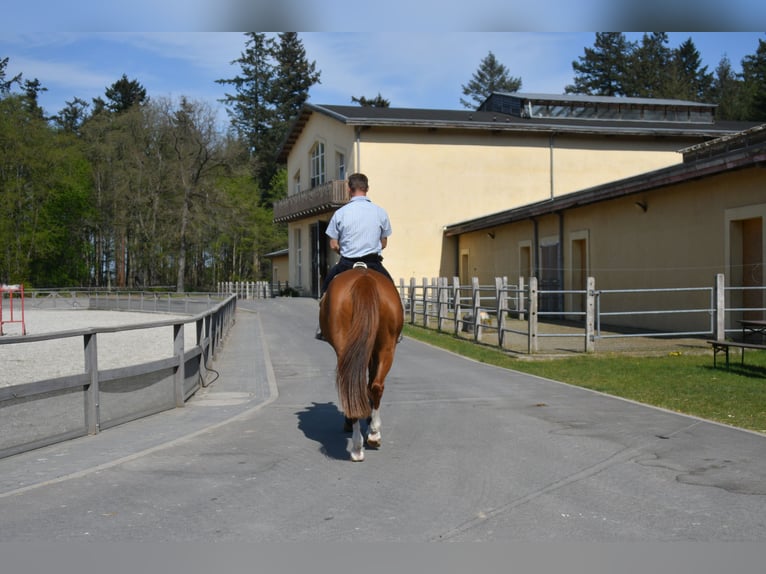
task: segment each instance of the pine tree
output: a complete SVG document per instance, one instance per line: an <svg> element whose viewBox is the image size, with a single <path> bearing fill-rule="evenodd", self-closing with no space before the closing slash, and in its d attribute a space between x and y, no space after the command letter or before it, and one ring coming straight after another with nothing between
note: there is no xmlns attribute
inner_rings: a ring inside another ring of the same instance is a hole
<svg viewBox="0 0 766 574"><path fill-rule="evenodd" d="M702 102L709 102L712 96L713 75L707 72L707 67L702 65L701 57L691 38L689 38L672 52L671 64L667 76L663 97Z"/></svg>
<svg viewBox="0 0 766 574"><path fill-rule="evenodd" d="M759 44L756 53L752 55L745 56L742 61L742 73L744 93L746 100L746 115L748 120L755 121L766 121L766 41L759 39Z"/></svg>
<svg viewBox="0 0 766 574"><path fill-rule="evenodd" d="M270 183L278 167L276 155L291 121L295 118L308 97L309 88L319 81L319 73L314 62L307 62L304 48L296 33L280 33L277 41L273 38L267 38L265 33L247 33L246 50L231 64L239 64L242 73L231 79L221 79L216 82L234 86L236 94L227 94L223 101L226 105L234 131L247 145L251 153L253 174L263 195L261 200L266 204L272 203L269 195Z"/></svg>
<svg viewBox="0 0 766 574"><path fill-rule="evenodd" d="M382 97L379 92L375 98L367 98L364 96L358 97L352 96L351 101L358 104L363 107L375 107L386 108L390 107L390 101Z"/></svg>
<svg viewBox="0 0 766 574"><path fill-rule="evenodd" d="M711 89L711 103L717 103L716 118L720 120L742 120L745 116L742 106L742 82L737 76L733 70L729 59L725 55L720 61L716 69L713 79Z"/></svg>
<svg viewBox="0 0 766 574"><path fill-rule="evenodd" d="M146 89L136 80L129 80L124 73L120 79L105 90L105 94L109 102L106 104L109 111L117 113L125 111L134 105L143 103L147 100Z"/></svg>
<svg viewBox="0 0 766 574"><path fill-rule="evenodd" d="M18 74L12 78L6 80L6 70L9 60L10 59L7 57L0 59L0 97L5 96L9 94L13 84L20 84L21 82L22 74Z"/></svg>
<svg viewBox="0 0 766 574"><path fill-rule="evenodd" d="M672 50L667 46L668 40L668 34L661 31L649 34L644 34L641 41L632 52L629 61L630 74L625 79L625 95L634 97L655 98L663 98L667 92L667 74L672 58Z"/></svg>
<svg viewBox="0 0 766 574"><path fill-rule="evenodd" d="M246 34L248 38L245 44L245 51L241 53L239 58L230 63L240 65L241 74L230 79L218 79L217 83L234 86L235 94L226 94L221 101L226 105L233 129L247 144L252 154L258 154L274 121L274 112L270 105L270 94L274 80L275 72L271 59L273 48L273 40L266 37L264 33L251 32Z"/></svg>
<svg viewBox="0 0 766 574"><path fill-rule="evenodd" d="M570 93L607 96L620 96L625 95L625 84L627 73L628 59L635 45L627 41L624 32L608 32L606 33L596 33L594 48L585 48L585 55L579 57L579 61L572 62L572 66L575 72L574 84L565 87L565 92Z"/></svg>
<svg viewBox="0 0 766 574"><path fill-rule="evenodd" d="M494 92L515 92L521 89L522 82L521 78L511 77L507 68L497 60L494 54L490 51L486 57L482 60L478 69L473 75L468 84L462 85L463 95L472 97L472 102L461 98L460 102L465 108L476 109Z"/></svg>
<svg viewBox="0 0 766 574"><path fill-rule="evenodd" d="M263 193L262 202L270 207L275 199L271 191L271 183L278 169L276 158L279 148L292 122L298 115L309 94L310 87L320 82L320 72L316 70L316 63L307 61L305 49L296 32L279 33L277 44L273 44L274 76L268 98L268 104L273 107L274 113L272 128L265 146L265 154L260 163L261 167L258 176L258 182Z"/></svg>

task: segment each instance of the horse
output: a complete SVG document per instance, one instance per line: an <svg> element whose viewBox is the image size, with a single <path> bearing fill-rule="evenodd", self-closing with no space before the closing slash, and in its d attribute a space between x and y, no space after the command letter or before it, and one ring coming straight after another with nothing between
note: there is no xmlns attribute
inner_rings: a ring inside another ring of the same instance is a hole
<svg viewBox="0 0 766 574"><path fill-rule="evenodd" d="M381 445L381 429L380 406L386 378L393 364L397 342L403 327L403 308L399 294L393 282L383 274L368 268L363 264L356 264L354 268L343 272L333 278L320 302L319 322L324 337L337 354L336 385L341 409L346 419L346 430L350 424L352 435L350 456L352 461L363 461L365 456L360 419L368 419L367 445L373 449Z"/></svg>

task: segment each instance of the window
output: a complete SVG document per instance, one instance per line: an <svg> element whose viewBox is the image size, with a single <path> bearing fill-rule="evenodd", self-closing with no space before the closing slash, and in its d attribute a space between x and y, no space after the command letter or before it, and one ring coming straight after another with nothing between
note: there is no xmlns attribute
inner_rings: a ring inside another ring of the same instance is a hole
<svg viewBox="0 0 766 574"><path fill-rule="evenodd" d="M311 178L311 188L317 187L325 183L325 161L324 142L317 142L312 149L310 156Z"/></svg>
<svg viewBox="0 0 766 574"><path fill-rule="evenodd" d="M345 155L339 152L336 152L336 180L346 180L346 174Z"/></svg>
<svg viewBox="0 0 766 574"><path fill-rule="evenodd" d="M301 189L300 178L300 170L298 170L293 177L293 194L297 194L300 193Z"/></svg>

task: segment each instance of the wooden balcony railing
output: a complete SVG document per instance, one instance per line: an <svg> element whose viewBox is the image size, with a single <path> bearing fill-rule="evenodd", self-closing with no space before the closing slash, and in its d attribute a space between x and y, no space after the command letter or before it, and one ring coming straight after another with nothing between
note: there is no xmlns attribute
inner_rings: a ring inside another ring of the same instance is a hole
<svg viewBox="0 0 766 574"><path fill-rule="evenodd" d="M273 209L275 222L290 222L310 216L335 210L345 204L348 200L345 180L334 180L301 193L291 195L286 198L275 203Z"/></svg>

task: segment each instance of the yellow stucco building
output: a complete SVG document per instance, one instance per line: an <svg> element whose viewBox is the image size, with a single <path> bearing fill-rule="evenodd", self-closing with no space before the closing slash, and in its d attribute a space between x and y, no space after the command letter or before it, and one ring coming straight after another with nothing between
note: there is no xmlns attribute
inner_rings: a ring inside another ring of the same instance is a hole
<svg viewBox="0 0 766 574"><path fill-rule="evenodd" d="M328 248L324 230L333 212L346 201L345 177L353 172L364 172L370 179L369 197L388 211L394 230L384 254L384 264L396 280L439 276L486 277L532 272L542 252L538 248L559 240L561 223L555 215L539 223L537 248L527 239L504 240L502 231L480 230L471 235L444 232L453 225L512 209L554 202L579 191L681 163L683 157L679 150L740 131L745 125L714 122L714 106L684 101L527 94L494 94L476 111L405 109L306 104L282 147L282 159L287 163L288 197L274 205L275 220L289 224L289 283L303 294L314 296L335 256ZM584 237L586 244L574 243L574 249L586 249L579 257L588 257L595 244L587 232L589 226L573 220L568 237ZM631 237L623 236L620 241L629 246ZM611 222L610 214L600 216Z"/></svg>

